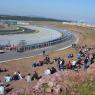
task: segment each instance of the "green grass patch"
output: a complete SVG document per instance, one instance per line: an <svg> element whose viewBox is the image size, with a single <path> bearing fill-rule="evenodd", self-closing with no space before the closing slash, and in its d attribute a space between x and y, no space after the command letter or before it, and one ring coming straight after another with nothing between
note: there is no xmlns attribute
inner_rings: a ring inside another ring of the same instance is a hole
<svg viewBox="0 0 95 95"><path fill-rule="evenodd" d="M90 80L87 81L83 83L78 85L74 85L73 87L68 90L61 93L61 95L72 95L73 92L73 95L95 95L95 81L88 81Z"/></svg>
<svg viewBox="0 0 95 95"><path fill-rule="evenodd" d="M5 35L14 34L18 34L31 33L37 33L39 31L28 29L20 27L18 29L14 30L0 30L0 35Z"/></svg>

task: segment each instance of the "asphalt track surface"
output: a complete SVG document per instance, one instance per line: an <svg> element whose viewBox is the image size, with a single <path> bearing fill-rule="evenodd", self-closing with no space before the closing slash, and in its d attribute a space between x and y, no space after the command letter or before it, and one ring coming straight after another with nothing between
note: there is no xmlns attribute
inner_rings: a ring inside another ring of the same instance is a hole
<svg viewBox="0 0 95 95"><path fill-rule="evenodd" d="M19 44L20 41L25 40L26 43L27 41L27 45L28 45L32 44L30 45L35 44L46 42L53 40L54 40L61 37L63 35L58 31L50 28L46 28L35 26L29 25L25 25L23 26L19 26L27 29L30 29L28 30L27 30L26 33L17 34L7 35L0 35L0 43L1 45L5 45L9 43L10 41L10 44L15 44L15 45ZM35 30L39 32L32 33L33 32L31 30ZM27 32L28 31L30 30L32 32L30 33L27 33Z"/></svg>
<svg viewBox="0 0 95 95"><path fill-rule="evenodd" d="M0 54L0 63L4 63L4 62L13 60L17 60L25 58L27 58L37 55L42 54L43 50L45 50L47 54L48 53L54 51L61 50L66 48L71 47L71 46L74 42L75 44L77 40L77 36L76 38L75 34L71 33L73 35L69 38L68 36L64 42L51 46L38 49L33 50L29 50L21 53L15 51L11 51L10 53L10 51L6 53Z"/></svg>

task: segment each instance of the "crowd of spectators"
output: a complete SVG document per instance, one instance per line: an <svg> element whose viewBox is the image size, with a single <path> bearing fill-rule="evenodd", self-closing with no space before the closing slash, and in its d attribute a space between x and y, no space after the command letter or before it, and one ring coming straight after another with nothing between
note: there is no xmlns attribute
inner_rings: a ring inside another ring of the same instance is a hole
<svg viewBox="0 0 95 95"><path fill-rule="evenodd" d="M59 58L54 58L54 59L52 62L51 59L48 55L45 55L44 60L38 62L34 62L33 61L32 66L35 70L36 67L44 66L42 65L47 64L47 65L53 63L51 64L56 64L56 66L49 67L42 72L44 73L40 75L35 71L34 70L33 74L29 73L27 75L23 76L22 75L20 72L21 71L15 72L14 73L12 76L9 74L5 75L2 82L1 80L0 83L0 95L3 95L8 92L5 92L8 90L6 90L8 86L8 85L11 81L15 81L24 79L25 80L28 82L32 82L34 80L39 80L41 77L53 74L57 72L59 70L64 72L65 69L69 69L72 70L77 71L81 68L83 68L84 71L86 71L89 66L94 63L95 57L95 53L93 48L89 48L86 46L82 47L79 47L77 51L77 54L75 55L72 53L67 54L67 58L68 60L67 62L64 58L58 57ZM0 73L8 71L5 69L1 69L0 67ZM73 45L73 48L75 48L74 46L76 45ZM73 60L72 61L69 59L73 59ZM76 58L74 59L72 58Z"/></svg>

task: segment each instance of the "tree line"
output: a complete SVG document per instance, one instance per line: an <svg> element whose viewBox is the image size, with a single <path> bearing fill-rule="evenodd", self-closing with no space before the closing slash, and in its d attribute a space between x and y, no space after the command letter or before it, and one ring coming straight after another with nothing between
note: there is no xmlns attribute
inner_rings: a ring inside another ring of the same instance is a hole
<svg viewBox="0 0 95 95"><path fill-rule="evenodd" d="M0 20L16 20L29 21L54 21L61 22L65 21L66 22L70 22L66 20L53 19L51 18L38 17L34 17L22 16L18 16L4 15L0 15Z"/></svg>

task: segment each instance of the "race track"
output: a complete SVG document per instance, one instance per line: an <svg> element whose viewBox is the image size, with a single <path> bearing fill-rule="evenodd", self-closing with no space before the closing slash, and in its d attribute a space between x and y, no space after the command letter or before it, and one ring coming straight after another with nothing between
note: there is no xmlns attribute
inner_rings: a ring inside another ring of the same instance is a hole
<svg viewBox="0 0 95 95"><path fill-rule="evenodd" d="M21 27L32 30L34 30L39 31L34 33L30 32L32 33L17 34L4 35L0 35L0 43L1 45L5 45L10 42L10 44L18 45L20 42L20 41L25 40L25 41L27 44L28 45L32 44L30 45L34 44L46 42L53 40L54 40L61 37L63 35L61 33L55 30L47 28L39 27L35 26L37 27L29 25L27 26L28 25L24 26L19 26Z"/></svg>
<svg viewBox="0 0 95 95"><path fill-rule="evenodd" d="M76 42L77 38L76 38L75 34L71 33L71 32L58 29L56 29L56 31L66 33L64 40L64 41L58 44L53 45L51 46L38 49L25 51L26 52L19 53L15 51L8 52L3 54L0 54L0 63L1 63L12 60L19 60L17 59L27 58L35 55L42 54L42 52L44 49L47 53L52 51L61 50L71 46L72 44Z"/></svg>

